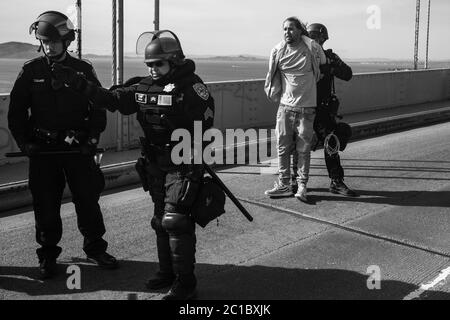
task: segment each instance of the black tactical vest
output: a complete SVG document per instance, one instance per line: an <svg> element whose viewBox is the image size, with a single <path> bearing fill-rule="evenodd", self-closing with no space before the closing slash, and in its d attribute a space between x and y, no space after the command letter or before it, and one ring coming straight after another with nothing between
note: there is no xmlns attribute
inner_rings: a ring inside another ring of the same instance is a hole
<svg viewBox="0 0 450 320"><path fill-rule="evenodd" d="M159 146L170 145L172 132L177 128L178 123L177 119L182 117L182 109L180 105L182 97L179 91L175 86L175 84L171 83L165 86L161 86L154 84L152 79L148 77L139 82L135 95L135 100L139 106L139 110L137 114L137 118L143 130L148 143Z"/></svg>

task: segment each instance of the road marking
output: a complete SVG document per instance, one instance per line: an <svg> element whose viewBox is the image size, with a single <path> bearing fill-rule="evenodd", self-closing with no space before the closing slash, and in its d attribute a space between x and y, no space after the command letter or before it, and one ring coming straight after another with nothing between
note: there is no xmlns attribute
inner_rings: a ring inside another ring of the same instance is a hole
<svg viewBox="0 0 450 320"><path fill-rule="evenodd" d="M33 282L44 283L44 281L37 279L31 278L26 276L16 275L4 275L0 274L0 277L4 278L8 278L15 279L31 281Z"/></svg>
<svg viewBox="0 0 450 320"><path fill-rule="evenodd" d="M439 273L441 274L432 281L426 284L421 285L420 289L421 288L423 290L429 290L434 287L438 284L446 279L450 274L450 266Z"/></svg>
<svg viewBox="0 0 450 320"><path fill-rule="evenodd" d="M445 269L440 271L440 273L436 278L425 284L423 284L416 290L412 292L403 298L403 300L406 300L419 299L422 294L432 289L437 286L441 283L445 281L450 275L450 266Z"/></svg>

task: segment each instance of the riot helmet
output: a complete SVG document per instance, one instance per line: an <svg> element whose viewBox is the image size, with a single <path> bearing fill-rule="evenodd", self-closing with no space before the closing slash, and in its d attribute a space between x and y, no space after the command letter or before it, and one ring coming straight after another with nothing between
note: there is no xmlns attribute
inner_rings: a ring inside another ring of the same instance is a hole
<svg viewBox="0 0 450 320"><path fill-rule="evenodd" d="M316 39L320 36L322 36L323 40L325 41L329 39L327 28L322 24L318 23L314 23L307 26L307 30L309 35L312 39Z"/></svg>
<svg viewBox="0 0 450 320"><path fill-rule="evenodd" d="M179 39L174 33L168 30L160 30L162 31L146 32L142 33L139 37L136 44L136 53L139 55L144 55L144 62L148 63L160 60L167 60L176 65L180 65L184 63L184 56Z"/></svg>
<svg viewBox="0 0 450 320"><path fill-rule="evenodd" d="M75 33L73 24L67 16L62 13L55 11L46 11L37 17L36 21L30 26L29 31L30 35L34 31L37 39L41 40L57 41L61 41L65 42L65 40L72 41L75 39Z"/></svg>

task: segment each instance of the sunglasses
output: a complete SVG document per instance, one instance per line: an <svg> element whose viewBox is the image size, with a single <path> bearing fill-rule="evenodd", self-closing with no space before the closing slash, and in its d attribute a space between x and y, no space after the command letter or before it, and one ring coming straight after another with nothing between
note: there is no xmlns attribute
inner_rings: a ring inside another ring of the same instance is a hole
<svg viewBox="0 0 450 320"><path fill-rule="evenodd" d="M160 67L164 66L166 62L161 60L160 61L150 62L146 63L147 66L151 68L156 67Z"/></svg>

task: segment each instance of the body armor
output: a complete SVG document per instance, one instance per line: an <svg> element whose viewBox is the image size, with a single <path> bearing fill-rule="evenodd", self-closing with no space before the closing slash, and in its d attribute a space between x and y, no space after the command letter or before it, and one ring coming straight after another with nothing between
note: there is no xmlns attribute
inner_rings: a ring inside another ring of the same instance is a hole
<svg viewBox="0 0 450 320"><path fill-rule="evenodd" d="M142 127L148 144L160 147L167 147L171 146L171 134L174 129L172 125L177 126L182 110L181 104L182 98L181 93L176 90L174 84L170 84L164 87L155 84L152 79L149 77L142 80L138 85L135 94L135 100L139 107L139 111L137 115L137 119Z"/></svg>

